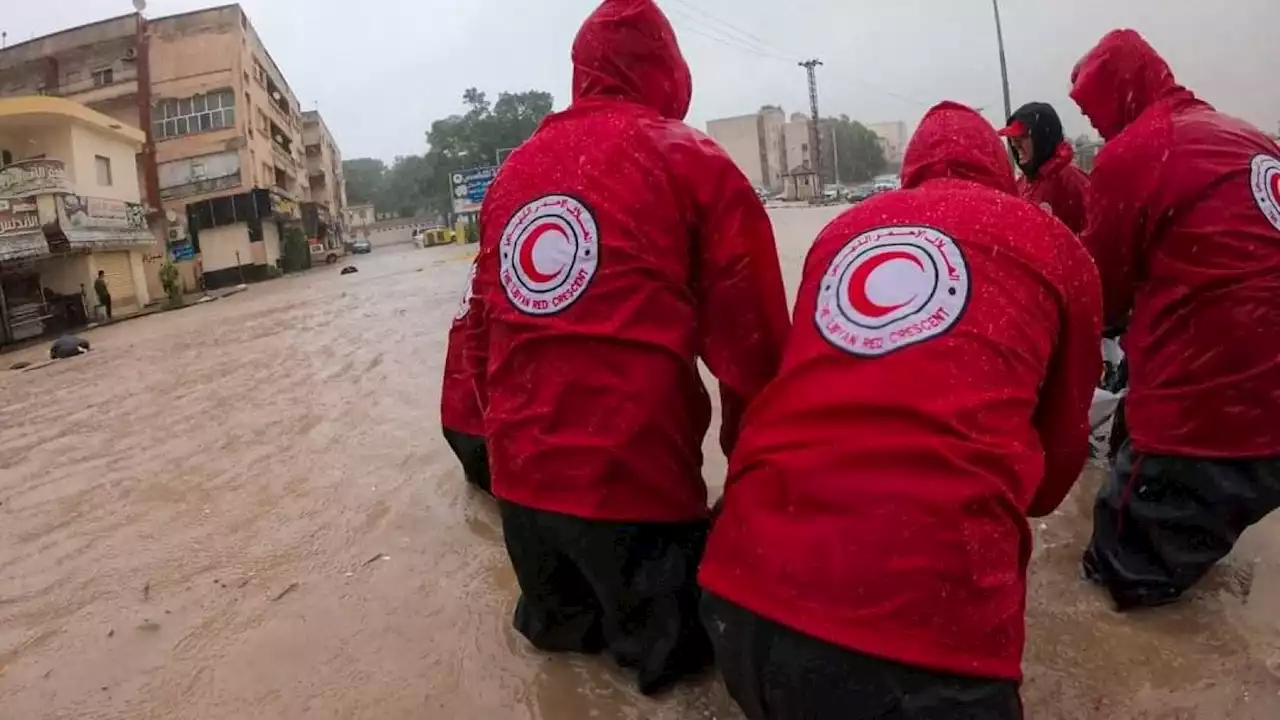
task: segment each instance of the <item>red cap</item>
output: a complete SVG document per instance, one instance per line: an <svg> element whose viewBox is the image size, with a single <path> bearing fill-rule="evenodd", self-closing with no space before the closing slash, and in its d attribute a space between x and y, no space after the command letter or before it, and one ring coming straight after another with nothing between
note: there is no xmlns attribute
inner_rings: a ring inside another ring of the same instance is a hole
<svg viewBox="0 0 1280 720"><path fill-rule="evenodd" d="M997 134L1001 137L1006 138L1014 138L1026 136L1029 132L1026 126L1019 120L1015 119L1006 127L999 130Z"/></svg>

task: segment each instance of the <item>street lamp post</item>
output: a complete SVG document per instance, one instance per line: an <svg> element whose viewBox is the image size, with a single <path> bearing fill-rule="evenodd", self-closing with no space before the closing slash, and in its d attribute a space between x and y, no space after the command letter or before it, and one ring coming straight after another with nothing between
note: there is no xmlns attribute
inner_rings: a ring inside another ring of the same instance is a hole
<svg viewBox="0 0 1280 720"><path fill-rule="evenodd" d="M999 57L1002 81L1004 107L1006 119L1012 116L1012 110L1007 65L998 0L992 0L999 51Z"/></svg>

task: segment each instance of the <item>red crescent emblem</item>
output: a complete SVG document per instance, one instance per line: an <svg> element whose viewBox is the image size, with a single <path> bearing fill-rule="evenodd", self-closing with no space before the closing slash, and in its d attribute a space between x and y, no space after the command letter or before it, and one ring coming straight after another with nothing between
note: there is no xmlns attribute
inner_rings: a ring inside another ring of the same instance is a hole
<svg viewBox="0 0 1280 720"><path fill-rule="evenodd" d="M906 260L912 262L923 272L924 267L920 260L913 254L903 251L890 251L876 256L859 265L852 274L848 283L850 305L858 313L871 318L879 318L889 314L913 302L917 296L913 296L905 302L890 306L883 306L875 303L867 296L866 285L873 272L889 262L896 260Z"/></svg>
<svg viewBox="0 0 1280 720"><path fill-rule="evenodd" d="M563 264L549 274L541 272L534 261L533 252L536 245L542 236L548 232L561 230L555 223L545 223L533 229L522 243L519 252L519 260L520 266L526 277L535 284L545 284L555 279L564 268Z"/></svg>
<svg viewBox="0 0 1280 720"><path fill-rule="evenodd" d="M1280 172L1276 172L1272 177L1269 185L1272 200L1278 205L1280 205Z"/></svg>

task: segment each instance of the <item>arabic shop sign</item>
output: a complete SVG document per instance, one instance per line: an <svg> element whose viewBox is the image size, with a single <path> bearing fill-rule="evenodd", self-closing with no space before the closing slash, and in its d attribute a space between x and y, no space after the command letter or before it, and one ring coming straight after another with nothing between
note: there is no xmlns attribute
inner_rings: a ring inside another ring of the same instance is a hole
<svg viewBox="0 0 1280 720"><path fill-rule="evenodd" d="M271 195L271 205L273 214L277 216L281 216L295 219L299 217L299 205L293 200L272 192Z"/></svg>
<svg viewBox="0 0 1280 720"><path fill-rule="evenodd" d="M68 224L70 228L135 230L146 231L148 228L145 211L141 204L108 199L87 197L67 194L59 197Z"/></svg>
<svg viewBox="0 0 1280 720"><path fill-rule="evenodd" d="M21 199L0 199L0 237L10 235L22 234L41 229L41 224L38 217L37 206L34 198L25 198Z"/></svg>
<svg viewBox="0 0 1280 720"><path fill-rule="evenodd" d="M58 160L44 159L17 162L0 168L0 198L12 199L53 192L72 192L67 180L65 163Z"/></svg>

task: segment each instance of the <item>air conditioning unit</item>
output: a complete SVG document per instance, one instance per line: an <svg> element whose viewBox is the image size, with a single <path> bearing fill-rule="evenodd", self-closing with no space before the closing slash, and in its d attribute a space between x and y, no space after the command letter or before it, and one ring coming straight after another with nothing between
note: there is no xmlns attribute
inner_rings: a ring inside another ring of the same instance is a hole
<svg viewBox="0 0 1280 720"><path fill-rule="evenodd" d="M136 60L137 56L137 51L136 47L128 47L124 52L122 59L125 61L132 61Z"/></svg>

